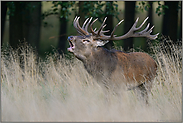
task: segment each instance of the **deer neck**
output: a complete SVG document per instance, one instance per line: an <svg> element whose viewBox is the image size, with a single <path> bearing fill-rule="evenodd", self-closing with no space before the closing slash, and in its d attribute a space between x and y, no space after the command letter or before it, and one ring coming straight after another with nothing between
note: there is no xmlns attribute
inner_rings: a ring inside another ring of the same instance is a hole
<svg viewBox="0 0 183 123"><path fill-rule="evenodd" d="M106 49L102 47L95 47L97 48L93 48L90 55L86 56L85 62L100 62L100 63L105 59L107 59L106 55L107 57L107 55L111 55L109 50Z"/></svg>
<svg viewBox="0 0 183 123"><path fill-rule="evenodd" d="M90 55L90 56L87 57L85 61L83 61L85 67L88 72L89 73L94 76L100 76L101 78L101 74L105 75L112 74L107 72L111 72L115 70L117 62L117 57L115 53L115 52L110 51L102 47L96 47L98 48L94 49L93 50Z"/></svg>

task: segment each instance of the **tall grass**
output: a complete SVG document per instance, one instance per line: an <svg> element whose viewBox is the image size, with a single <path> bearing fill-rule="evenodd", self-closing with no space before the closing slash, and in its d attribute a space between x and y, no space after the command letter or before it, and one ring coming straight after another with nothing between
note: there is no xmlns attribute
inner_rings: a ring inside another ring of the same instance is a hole
<svg viewBox="0 0 183 123"><path fill-rule="evenodd" d="M69 60L64 57L58 56L58 54L47 56L46 61L37 60L33 50L29 47L20 48L23 53L18 55L18 52L5 50L1 54L1 91L2 113L2 121L181 121L182 113L182 67L181 56L182 50L180 45L172 45L171 50L171 55L164 53L163 45L157 45L152 48L154 53L152 56L156 60L158 67L157 75L153 83L152 93L149 96L149 106L145 105L138 100L132 91L122 91L123 93L117 96L110 93L110 103L106 102L105 94L102 89L97 83L85 70L81 62L75 58ZM23 69L19 65L20 60L19 56L24 56Z"/></svg>

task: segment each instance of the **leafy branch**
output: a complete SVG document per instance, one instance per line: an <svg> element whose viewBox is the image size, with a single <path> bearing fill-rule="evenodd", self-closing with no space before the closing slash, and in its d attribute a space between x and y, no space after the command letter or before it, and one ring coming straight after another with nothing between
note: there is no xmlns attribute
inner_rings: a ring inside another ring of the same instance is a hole
<svg viewBox="0 0 183 123"><path fill-rule="evenodd" d="M147 1L139 1L137 7L136 5L136 9L142 12L145 10L146 11L148 11L150 7L151 7ZM165 9L168 9L169 7L163 4L162 5L160 1L155 1L158 3L158 7L157 7L155 12L157 12L155 13L159 15L158 16L166 14L165 13Z"/></svg>

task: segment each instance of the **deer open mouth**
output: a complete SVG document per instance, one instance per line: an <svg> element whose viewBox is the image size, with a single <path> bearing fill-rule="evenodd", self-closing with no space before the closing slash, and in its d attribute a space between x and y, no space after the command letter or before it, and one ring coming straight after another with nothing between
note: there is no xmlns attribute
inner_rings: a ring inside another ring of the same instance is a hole
<svg viewBox="0 0 183 123"><path fill-rule="evenodd" d="M70 47L67 49L69 52L73 52L74 48L75 48L74 44L70 41L69 42Z"/></svg>

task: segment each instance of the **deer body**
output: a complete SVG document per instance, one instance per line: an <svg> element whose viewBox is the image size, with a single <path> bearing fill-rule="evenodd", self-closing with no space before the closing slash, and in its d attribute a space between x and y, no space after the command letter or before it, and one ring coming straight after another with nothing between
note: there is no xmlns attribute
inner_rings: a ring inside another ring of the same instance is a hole
<svg viewBox="0 0 183 123"><path fill-rule="evenodd" d="M92 75L98 82L102 82L102 80L107 80L113 82L118 82L119 78L121 79L121 82L127 82L124 84L130 84L136 86L140 85L143 82L147 81L151 81L156 73L157 66L155 62L148 54L140 52L127 53L120 51L110 51L104 48L100 47L98 47L98 48L92 51L90 55L89 56L88 54L86 59L79 58L83 63L88 73ZM120 82L116 84L120 85Z"/></svg>
<svg viewBox="0 0 183 123"><path fill-rule="evenodd" d="M81 28L78 22L79 17L76 17L73 24L76 29L81 36L69 36L68 39L70 46L68 49L68 51L72 52L78 59L82 61L88 73L92 75L97 81L107 87L119 87L121 84L130 85L130 88L139 87L143 91L147 92L151 87L152 83L150 82L154 79L156 72L157 66L155 62L148 54L140 52L136 52L126 53L121 51L115 50L108 50L100 46L104 45L111 40L119 40L124 39L130 37L147 37L151 39L155 39L158 34L154 35L150 35L151 31L152 31L153 27L148 31L149 24L143 31L139 32L134 32L140 29L147 19L140 25L137 29L136 26L138 19L136 21L128 33L122 36L117 37L113 34L116 28L122 21L118 23L112 32L110 36L103 35L106 31L101 30L106 26L104 25L106 17L100 28L95 32L92 28L93 23L97 20L93 21L90 26L91 34L87 30L88 26L92 19L92 17L88 22L88 17ZM145 84L148 85L148 89L144 87Z"/></svg>

